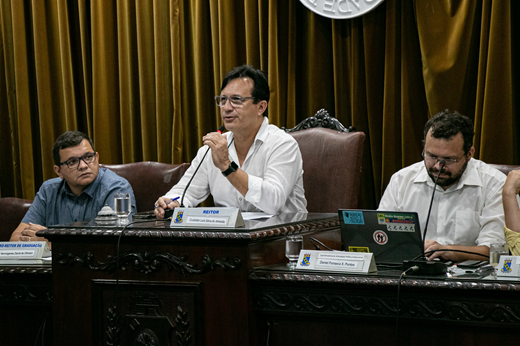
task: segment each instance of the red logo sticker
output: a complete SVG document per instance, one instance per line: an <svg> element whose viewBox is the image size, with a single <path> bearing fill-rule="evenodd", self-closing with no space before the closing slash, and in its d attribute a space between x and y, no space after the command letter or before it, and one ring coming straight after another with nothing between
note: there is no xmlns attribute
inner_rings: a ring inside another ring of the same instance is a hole
<svg viewBox="0 0 520 346"><path fill-rule="evenodd" d="M375 231L373 235L373 238L376 243L380 245L385 245L388 241L388 237L386 233L380 230L376 231Z"/></svg>

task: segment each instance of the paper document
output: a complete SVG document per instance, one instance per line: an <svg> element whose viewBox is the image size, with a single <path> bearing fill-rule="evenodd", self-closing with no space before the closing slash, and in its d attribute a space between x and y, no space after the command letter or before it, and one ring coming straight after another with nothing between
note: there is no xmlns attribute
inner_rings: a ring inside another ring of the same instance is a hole
<svg viewBox="0 0 520 346"><path fill-rule="evenodd" d="M243 220L251 220L266 219L270 218L275 215L273 215L267 214L263 212L243 212L242 215Z"/></svg>

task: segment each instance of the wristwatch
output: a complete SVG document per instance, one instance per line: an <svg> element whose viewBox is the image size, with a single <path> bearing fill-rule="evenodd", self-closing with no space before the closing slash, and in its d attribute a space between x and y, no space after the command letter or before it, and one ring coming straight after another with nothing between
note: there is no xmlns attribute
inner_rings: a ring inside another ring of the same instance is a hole
<svg viewBox="0 0 520 346"><path fill-rule="evenodd" d="M230 175L230 174L234 172L239 168L237 164L233 161L232 161L229 166L225 171L222 171L222 174L226 177Z"/></svg>

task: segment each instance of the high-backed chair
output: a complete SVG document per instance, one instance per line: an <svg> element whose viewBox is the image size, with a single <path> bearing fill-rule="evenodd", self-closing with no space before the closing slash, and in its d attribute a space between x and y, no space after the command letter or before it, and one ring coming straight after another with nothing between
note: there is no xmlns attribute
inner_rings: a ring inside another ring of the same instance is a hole
<svg viewBox="0 0 520 346"><path fill-rule="evenodd" d="M295 127L285 131L292 135L298 142L303 159L303 175L305 194L308 204L306 209L310 212L335 212L342 208L357 208L358 204L365 134L361 132L353 132L353 128L347 129L336 119L329 116L328 112L322 109L313 117L307 118Z"/></svg>
<svg viewBox="0 0 520 346"><path fill-rule="evenodd" d="M32 202L31 200L24 199L13 197L4 197L0 199L0 241L9 241L10 237L12 233L20 223L24 216L28 210Z"/></svg>
<svg viewBox="0 0 520 346"><path fill-rule="evenodd" d="M153 210L154 204L156 200L170 190L181 178L189 166L189 163L175 164L170 164L147 161L141 162L113 165L108 165L100 164L100 166L109 169L128 180L132 187L136 200L136 206L138 212Z"/></svg>
<svg viewBox="0 0 520 346"><path fill-rule="evenodd" d="M512 165L494 164L489 164L489 165L498 170L502 172L507 175L511 170L513 170L520 169L520 165Z"/></svg>

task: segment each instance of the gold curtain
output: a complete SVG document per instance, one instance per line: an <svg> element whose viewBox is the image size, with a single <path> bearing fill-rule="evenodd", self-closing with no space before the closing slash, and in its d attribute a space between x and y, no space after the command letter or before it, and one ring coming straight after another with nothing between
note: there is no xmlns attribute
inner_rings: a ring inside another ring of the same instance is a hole
<svg viewBox="0 0 520 346"><path fill-rule="evenodd" d="M520 25L513 21L520 13L517 1L433 0L406 1L388 0L364 16L348 20L333 20L314 14L296 0L31 0L0 0L0 196L14 196L32 199L43 181L54 177L51 148L56 137L66 130L79 130L91 135L103 163L125 163L147 160L171 163L190 162L201 144L201 137L219 126L219 114L212 97L218 93L223 76L233 67L247 63L267 72L272 93L268 112L271 123L289 128L323 108L347 126L352 125L367 134L361 202L362 207L375 208L390 177L395 171L421 159L423 127L428 117L446 108L457 110L475 120L477 158L493 163L520 164L520 150L514 134L519 130L515 102L519 95L514 81L519 80L517 39Z"/></svg>

